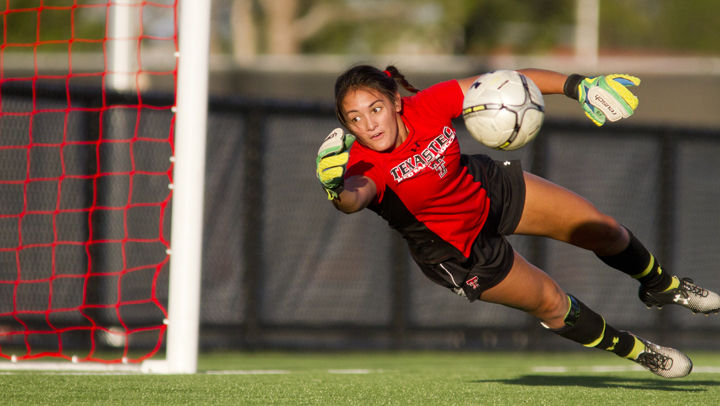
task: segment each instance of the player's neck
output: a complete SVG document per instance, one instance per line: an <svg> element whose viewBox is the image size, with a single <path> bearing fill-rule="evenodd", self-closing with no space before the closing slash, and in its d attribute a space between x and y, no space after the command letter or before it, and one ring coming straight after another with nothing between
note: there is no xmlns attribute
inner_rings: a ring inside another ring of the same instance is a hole
<svg viewBox="0 0 720 406"><path fill-rule="evenodd" d="M405 123L402 115L398 114L397 127L397 136L395 144L395 148L396 148L403 144L407 140L409 133L408 127Z"/></svg>

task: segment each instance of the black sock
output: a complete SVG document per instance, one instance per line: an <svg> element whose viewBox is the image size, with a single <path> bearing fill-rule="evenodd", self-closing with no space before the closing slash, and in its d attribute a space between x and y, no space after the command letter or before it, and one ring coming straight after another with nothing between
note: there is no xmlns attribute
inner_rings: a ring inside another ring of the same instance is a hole
<svg viewBox="0 0 720 406"><path fill-rule="evenodd" d="M628 230L630 237L630 241L628 247L623 251L617 254L609 256L597 256L608 265L625 273L638 280L641 284L649 289L662 291L668 288L672 282L672 275L663 271L659 263L654 257L632 233Z"/></svg>
<svg viewBox="0 0 720 406"><path fill-rule="evenodd" d="M559 329L550 329L555 333L585 346L601 349L612 352L622 357L633 359L644 349L644 345L633 335L627 332L617 330L605 322L603 317L593 311L572 295L568 295L570 303L570 308L565 318L565 326Z"/></svg>

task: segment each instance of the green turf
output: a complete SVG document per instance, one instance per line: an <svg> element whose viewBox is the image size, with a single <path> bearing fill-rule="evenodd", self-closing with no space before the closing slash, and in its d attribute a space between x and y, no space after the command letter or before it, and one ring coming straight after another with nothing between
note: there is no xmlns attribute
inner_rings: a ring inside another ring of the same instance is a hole
<svg viewBox="0 0 720 406"><path fill-rule="evenodd" d="M202 373L187 376L139 375L83 375L28 372L3 374L2 404L79 404L170 405L187 404L220 405L549 405L718 405L720 399L720 353L691 353L698 371L683 379L665 380L644 371L626 370L632 363L598 351L586 351L567 354L450 352L364 353L224 353L202 354L199 364ZM614 372L598 372L598 366L621 369Z"/></svg>

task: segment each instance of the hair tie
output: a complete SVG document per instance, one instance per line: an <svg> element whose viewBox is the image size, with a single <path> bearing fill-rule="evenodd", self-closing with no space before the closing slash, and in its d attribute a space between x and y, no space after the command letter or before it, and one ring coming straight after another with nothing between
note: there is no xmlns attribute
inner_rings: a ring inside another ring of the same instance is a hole
<svg viewBox="0 0 720 406"><path fill-rule="evenodd" d="M383 73L387 75L390 78L392 78L392 74L387 70L384 70Z"/></svg>

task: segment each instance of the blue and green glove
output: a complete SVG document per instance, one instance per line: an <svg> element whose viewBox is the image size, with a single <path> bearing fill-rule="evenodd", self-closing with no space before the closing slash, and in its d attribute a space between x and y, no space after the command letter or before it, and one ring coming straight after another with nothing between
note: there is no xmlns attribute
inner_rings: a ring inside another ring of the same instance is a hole
<svg viewBox="0 0 720 406"><path fill-rule="evenodd" d="M569 76L564 85L564 95L579 101L588 118L598 126L602 126L607 121L614 122L631 116L634 112L638 105L638 98L627 87L640 85L641 80L634 76L623 74L613 74L594 77L587 77L576 74Z"/></svg>
<svg viewBox="0 0 720 406"><path fill-rule="evenodd" d="M327 193L329 200L333 200L338 198L343 189L343 180L345 169L349 159L349 151L355 139L353 135L347 134L340 128L336 128L327 136L318 151L316 162L317 167L316 172L317 177Z"/></svg>

